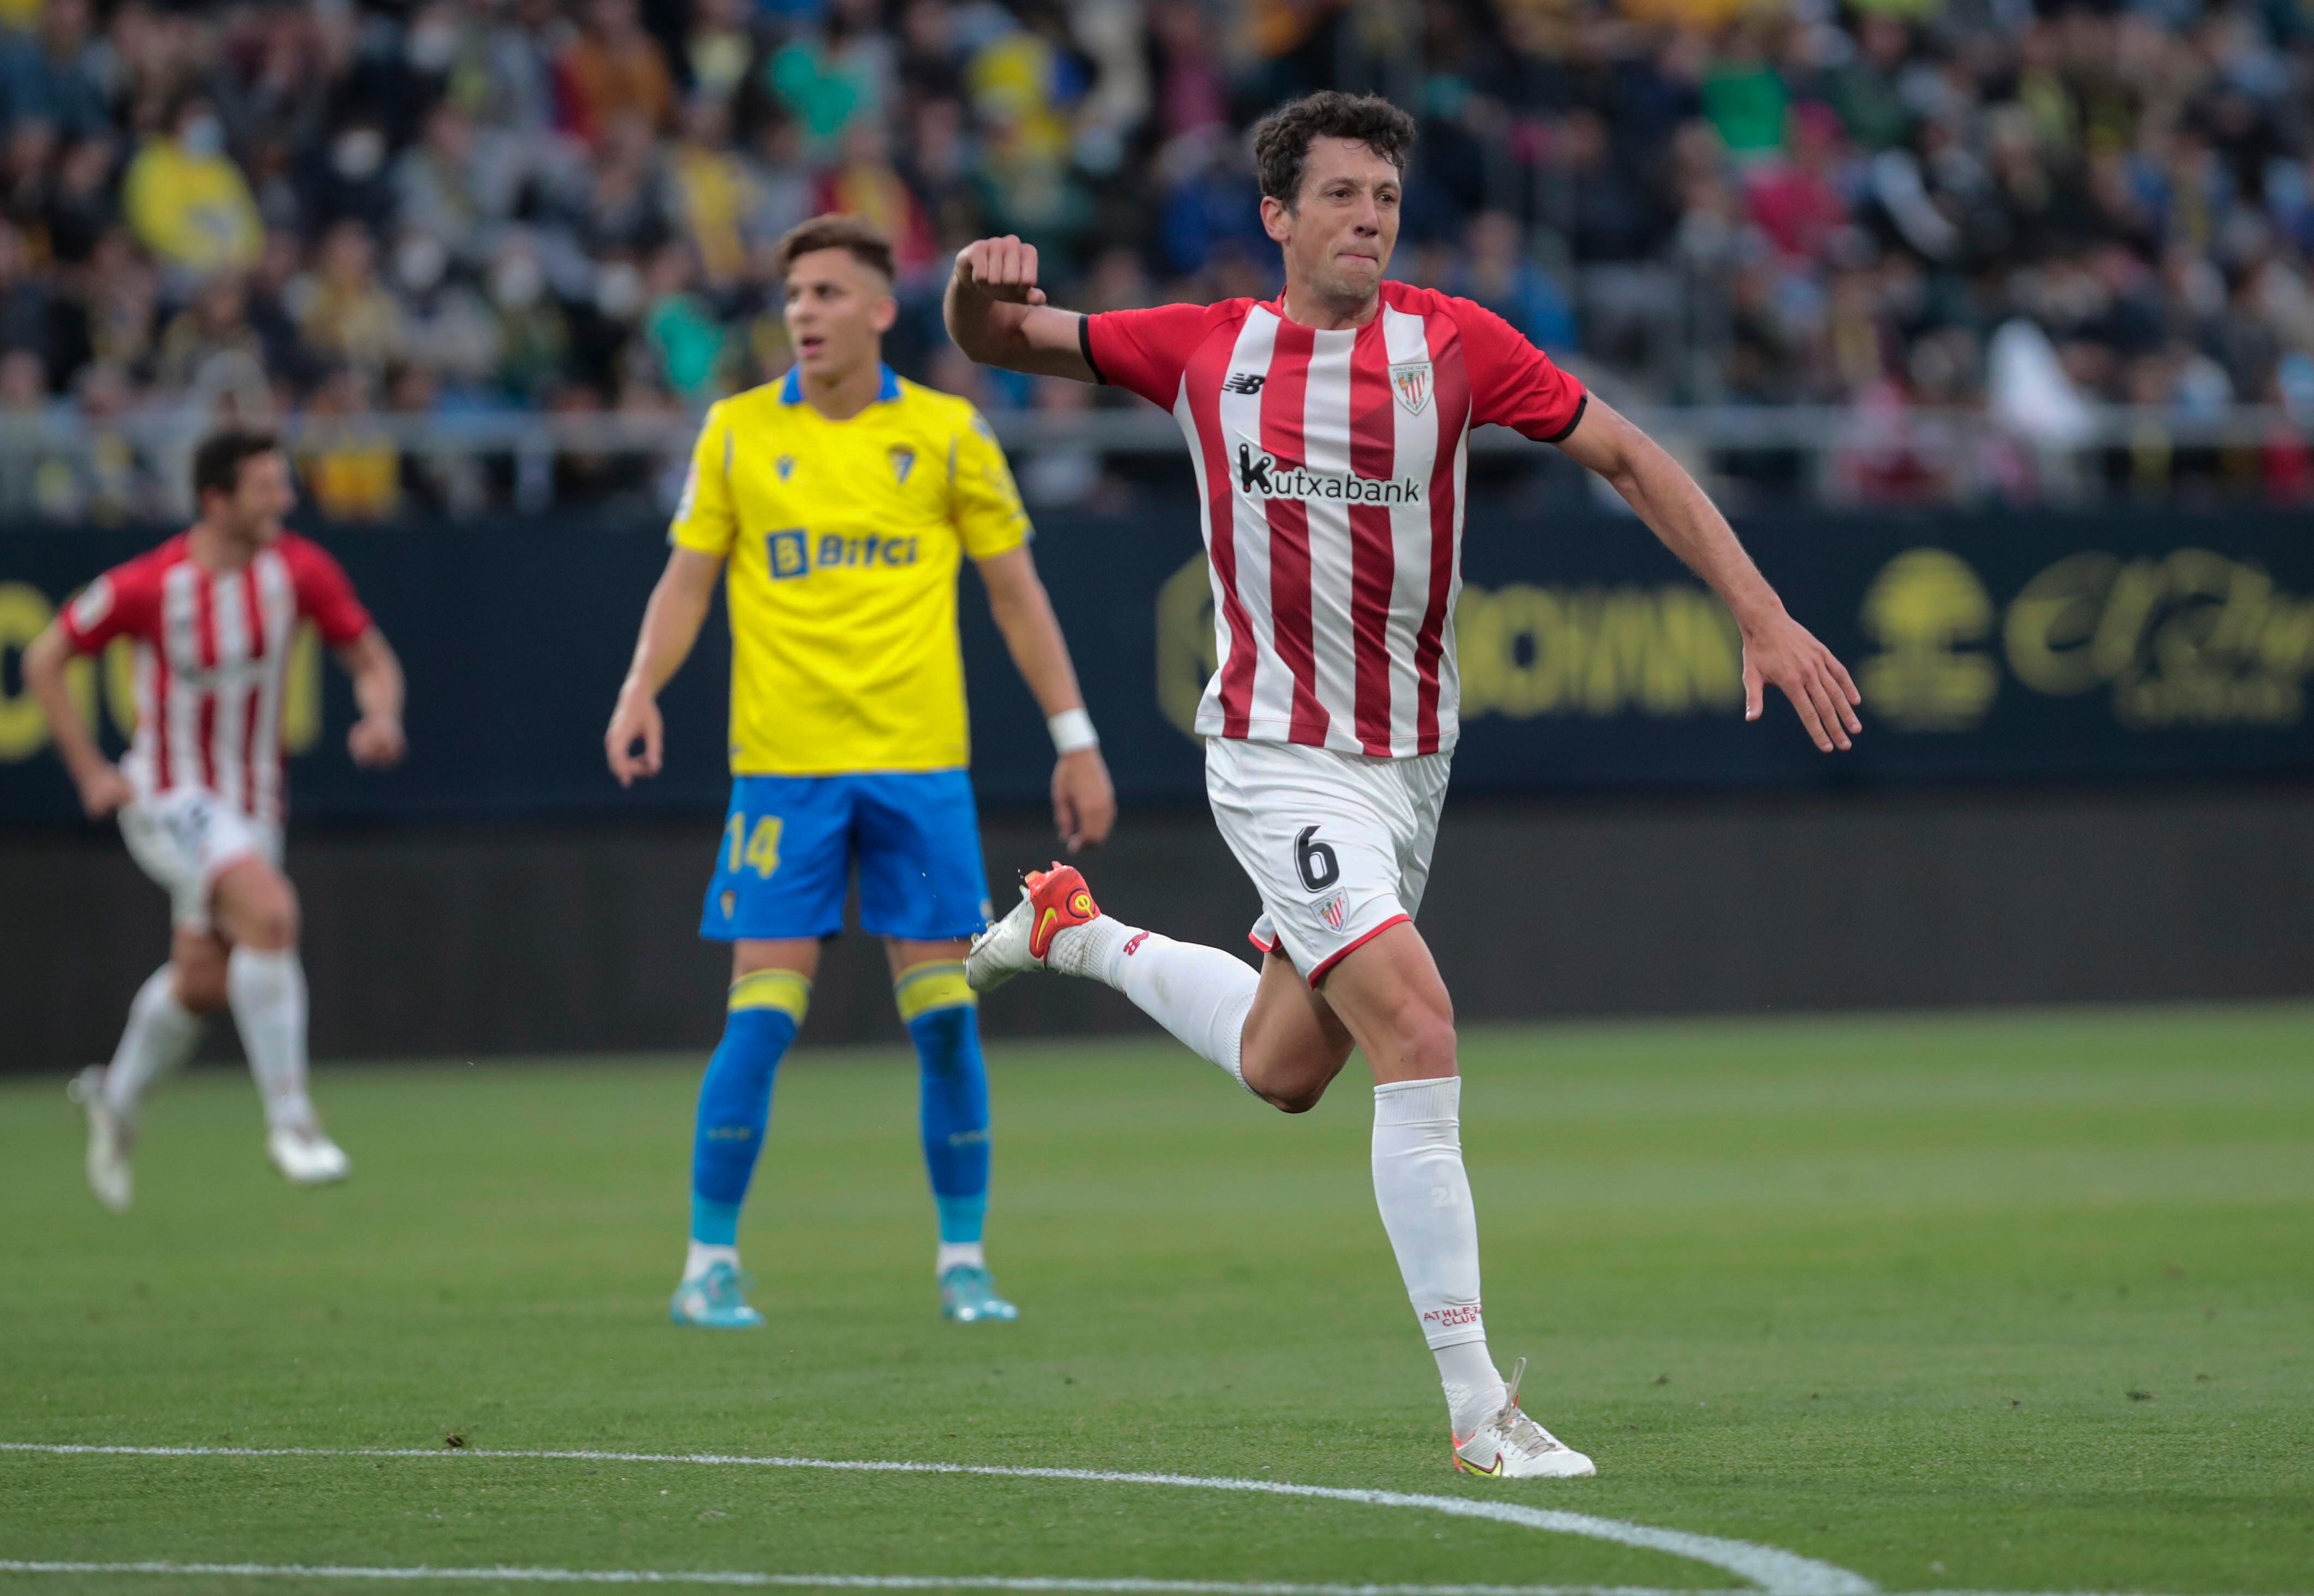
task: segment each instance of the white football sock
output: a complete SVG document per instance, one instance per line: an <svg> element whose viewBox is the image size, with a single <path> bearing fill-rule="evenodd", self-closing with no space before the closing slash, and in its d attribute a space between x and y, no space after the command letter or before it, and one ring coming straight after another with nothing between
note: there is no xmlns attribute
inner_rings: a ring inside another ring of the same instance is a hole
<svg viewBox="0 0 2314 1596"><path fill-rule="evenodd" d="M269 1128L312 1121L314 1113L307 1090L307 986L295 949L265 950L235 948L227 963L227 994L252 1071L261 1088Z"/></svg>
<svg viewBox="0 0 2314 1596"><path fill-rule="evenodd" d="M1450 1422L1457 1440L1468 1440L1479 1427L1501 1408L1508 1395L1506 1385L1494 1364L1484 1339L1433 1349L1450 1412Z"/></svg>
<svg viewBox="0 0 2314 1596"><path fill-rule="evenodd" d="M104 1078L104 1099L114 1113L133 1123L144 1094L160 1075L184 1066L198 1047L204 1027L202 1018L183 1006L174 993L172 968L166 964L147 979L133 1000L125 1030Z"/></svg>
<svg viewBox="0 0 2314 1596"><path fill-rule="evenodd" d="M985 1246L980 1242L957 1243L941 1242L937 1244L935 1278L943 1277L950 1269L961 1266L985 1268Z"/></svg>
<svg viewBox="0 0 2314 1596"><path fill-rule="evenodd" d="M1475 1212L1462 1155L1459 1129L1460 1077L1377 1084L1371 1161L1377 1204L1418 1319L1437 1362L1456 1435L1467 1436L1503 1405L1507 1393L1486 1351Z"/></svg>
<svg viewBox="0 0 2314 1596"><path fill-rule="evenodd" d="M734 1246L707 1244L693 1240L690 1244L681 1281L687 1283L702 1276L717 1263L727 1263L736 1271L739 1266L738 1249Z"/></svg>
<svg viewBox="0 0 2314 1596"><path fill-rule="evenodd" d="M1222 1068L1242 1086L1241 1049L1243 1029L1259 989L1259 974L1242 960L1215 948L1184 943L1102 916L1085 925L1064 930L1055 935L1047 965L1060 973L1087 976L1120 991L1194 1053Z"/></svg>

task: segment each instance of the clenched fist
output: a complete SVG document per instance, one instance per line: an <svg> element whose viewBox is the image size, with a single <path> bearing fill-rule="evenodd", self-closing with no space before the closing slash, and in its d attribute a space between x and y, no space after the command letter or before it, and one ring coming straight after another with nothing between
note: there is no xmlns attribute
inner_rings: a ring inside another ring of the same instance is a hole
<svg viewBox="0 0 2314 1596"><path fill-rule="evenodd" d="M1001 238L976 241L960 251L956 260L955 277L958 286L976 291L981 295L995 301L1038 305L1047 304L1047 295L1038 285L1038 260L1037 249L1011 234Z"/></svg>

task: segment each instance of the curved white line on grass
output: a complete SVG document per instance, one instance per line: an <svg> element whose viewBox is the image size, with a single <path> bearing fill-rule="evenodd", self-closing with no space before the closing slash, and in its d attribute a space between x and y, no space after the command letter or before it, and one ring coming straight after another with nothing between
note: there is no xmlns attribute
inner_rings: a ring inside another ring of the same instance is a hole
<svg viewBox="0 0 2314 1596"><path fill-rule="evenodd" d="M807 1588L925 1592L1000 1592L1012 1593L1100 1593L1104 1596L1751 1596L1750 1592L1674 1592L1645 1587L1460 1584L1382 1584L1243 1583L1047 1577L788 1574L737 1571L602 1570L509 1566L471 1567L322 1565L166 1562L80 1562L0 1559L0 1574L143 1574L197 1576L602 1584L677 1584L751 1588Z"/></svg>
<svg viewBox="0 0 2314 1596"><path fill-rule="evenodd" d="M180 1447L0 1442L0 1451L163 1457L414 1459L462 1458L748 1467L852 1472L932 1474L1168 1486L1259 1494L1429 1511L1598 1539L1711 1565L1752 1582L1774 1596L1871 1596L1878 1588L1860 1575L1829 1564L1749 1542L1515 1503L1368 1489L1329 1487L1234 1477L1055 1468L711 1454L660 1454L605 1451Z"/></svg>

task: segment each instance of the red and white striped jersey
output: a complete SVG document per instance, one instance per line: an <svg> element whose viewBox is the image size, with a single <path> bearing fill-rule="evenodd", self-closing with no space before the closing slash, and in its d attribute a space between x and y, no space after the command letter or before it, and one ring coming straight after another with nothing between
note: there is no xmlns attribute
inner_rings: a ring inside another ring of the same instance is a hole
<svg viewBox="0 0 2314 1596"><path fill-rule="evenodd" d="M339 647L358 639L372 623L340 566L322 547L286 533L239 571L213 572L192 560L185 533L97 578L62 613L63 634L78 652L92 655L122 635L135 641L137 730L122 769L141 799L189 789L205 789L254 818L278 824L286 809L280 727L287 657L299 620L311 618L326 643Z"/></svg>
<svg viewBox="0 0 2314 1596"><path fill-rule="evenodd" d="M1171 410L1189 444L1198 477L1214 603L1218 662L1195 722L1199 735L1311 745L1375 756L1406 757L1453 747L1457 736L1459 692L1452 618L1460 584L1468 431L1495 422L1553 443L1571 432L1587 402L1584 389L1497 315L1470 301L1398 282L1383 283L1379 313L1357 330L1315 331L1285 319L1280 303L1243 300L1091 314L1081 322L1082 348L1095 375Z"/></svg>

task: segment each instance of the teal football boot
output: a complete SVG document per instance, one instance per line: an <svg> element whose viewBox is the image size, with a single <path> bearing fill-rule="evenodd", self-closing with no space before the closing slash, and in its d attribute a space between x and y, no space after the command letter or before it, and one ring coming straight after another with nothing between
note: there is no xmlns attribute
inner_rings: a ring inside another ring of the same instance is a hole
<svg viewBox="0 0 2314 1596"><path fill-rule="evenodd" d="M680 1284L670 1301L670 1318L676 1326L730 1329L763 1327L766 1322L763 1315L747 1304L742 1292L750 1282L729 1263L718 1261L701 1275Z"/></svg>
<svg viewBox="0 0 2314 1596"><path fill-rule="evenodd" d="M947 1270L940 1278L941 1317L958 1323L986 1321L1011 1322L1019 1318L1019 1308L997 1294L991 1274L984 1265L958 1265Z"/></svg>

